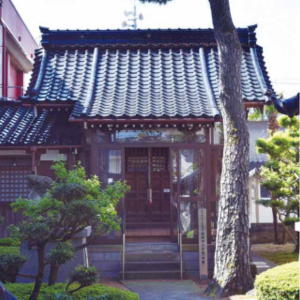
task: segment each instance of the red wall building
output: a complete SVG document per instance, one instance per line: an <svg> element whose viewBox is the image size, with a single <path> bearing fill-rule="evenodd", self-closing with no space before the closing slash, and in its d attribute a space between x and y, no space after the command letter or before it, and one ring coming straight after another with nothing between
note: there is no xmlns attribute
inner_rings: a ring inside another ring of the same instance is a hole
<svg viewBox="0 0 300 300"><path fill-rule="evenodd" d="M0 85L0 97L17 98L23 94L24 74L28 72L32 69L34 51L38 46L32 35L21 17L13 4L10 0L2 0L0 3Z"/></svg>

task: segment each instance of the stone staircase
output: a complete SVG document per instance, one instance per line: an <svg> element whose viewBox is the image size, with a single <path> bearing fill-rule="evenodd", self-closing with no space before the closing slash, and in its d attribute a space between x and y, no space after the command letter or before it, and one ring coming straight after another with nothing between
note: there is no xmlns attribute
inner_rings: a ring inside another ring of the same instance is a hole
<svg viewBox="0 0 300 300"><path fill-rule="evenodd" d="M126 242L125 263L124 279L180 279L180 262L178 245L170 242Z"/></svg>

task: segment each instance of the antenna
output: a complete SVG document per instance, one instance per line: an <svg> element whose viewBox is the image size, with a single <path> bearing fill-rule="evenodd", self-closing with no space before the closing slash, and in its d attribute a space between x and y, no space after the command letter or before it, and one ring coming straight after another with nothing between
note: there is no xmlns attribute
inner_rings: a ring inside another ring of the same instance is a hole
<svg viewBox="0 0 300 300"><path fill-rule="evenodd" d="M138 21L143 20L143 16L140 12L140 14L137 14L137 11L136 0L133 0L133 6L132 10L125 10L124 13L126 20L122 22L122 27L129 29L137 29L138 27Z"/></svg>

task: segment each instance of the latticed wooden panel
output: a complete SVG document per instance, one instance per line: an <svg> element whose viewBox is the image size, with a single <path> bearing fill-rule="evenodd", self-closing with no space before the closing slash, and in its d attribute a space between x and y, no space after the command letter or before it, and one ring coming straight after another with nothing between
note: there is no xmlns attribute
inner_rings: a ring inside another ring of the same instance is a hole
<svg viewBox="0 0 300 300"><path fill-rule="evenodd" d="M126 149L126 172L139 172L146 173L148 169L148 150L145 148L133 148L129 149Z"/></svg>
<svg viewBox="0 0 300 300"><path fill-rule="evenodd" d="M168 159L167 161L168 155L168 149L166 148L153 148L152 151L151 168L152 172L164 172L168 170Z"/></svg>
<svg viewBox="0 0 300 300"><path fill-rule="evenodd" d="M19 164L16 161L12 162L10 160L6 160L5 163L2 160L0 168L0 202L10 202L15 200L20 197L27 197L29 192L27 181L27 176L32 173L30 165L29 165L23 161Z"/></svg>

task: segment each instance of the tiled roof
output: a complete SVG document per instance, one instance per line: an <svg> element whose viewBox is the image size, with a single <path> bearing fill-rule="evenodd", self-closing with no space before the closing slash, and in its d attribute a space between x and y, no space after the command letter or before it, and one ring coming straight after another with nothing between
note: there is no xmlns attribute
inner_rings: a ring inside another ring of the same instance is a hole
<svg viewBox="0 0 300 300"><path fill-rule="evenodd" d="M16 103L0 103L0 145L76 145L80 143L78 139L78 130L77 125L68 123L68 112L63 112L51 111L44 109L37 113L35 113L33 107L24 107Z"/></svg>
<svg viewBox="0 0 300 300"><path fill-rule="evenodd" d="M47 29L42 29L44 50L37 53L35 66L30 85L26 97L32 101L75 101L72 117L79 118L140 117L214 117L219 115L218 82L219 67L217 53L212 30L159 30L69 31L51 31ZM243 52L241 73L243 98L247 101L267 101L266 91L272 89L264 63L261 48L255 45L256 40L253 26L245 29L239 29L239 35L243 45Z"/></svg>
<svg viewBox="0 0 300 300"><path fill-rule="evenodd" d="M215 46L216 43L213 29L158 29L116 30L49 30L48 28L40 27L42 35L42 39L41 43L43 47L48 49L53 48L61 48L72 47L76 48L81 47L99 47L104 48L108 47L115 48L146 47L165 47L182 45L209 46ZM240 41L245 46L252 46L256 44L256 35L255 33L256 25L245 28L239 28L237 29Z"/></svg>

